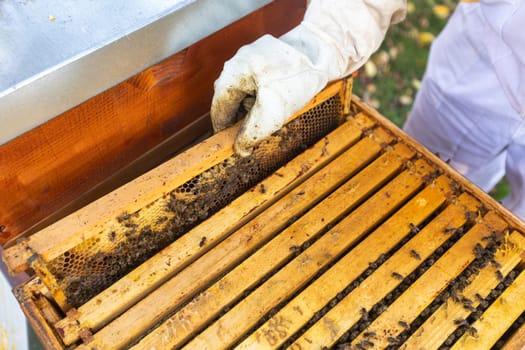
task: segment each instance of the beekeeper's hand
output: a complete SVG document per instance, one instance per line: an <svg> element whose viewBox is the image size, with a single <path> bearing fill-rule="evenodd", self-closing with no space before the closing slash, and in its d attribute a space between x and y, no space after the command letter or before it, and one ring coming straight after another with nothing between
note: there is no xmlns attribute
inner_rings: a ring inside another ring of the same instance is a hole
<svg viewBox="0 0 525 350"><path fill-rule="evenodd" d="M254 145L279 129L287 119L304 106L330 81L346 76L360 67L380 45L390 24L399 22L405 17L406 0L312 0L301 24L278 39L269 35L265 35L256 41L239 49L233 58L225 63L223 71L215 83L215 92L211 108L211 116L214 129L217 132L236 122L237 112L245 97L255 97L255 101L245 118L234 145L236 152L242 156L250 155Z"/></svg>

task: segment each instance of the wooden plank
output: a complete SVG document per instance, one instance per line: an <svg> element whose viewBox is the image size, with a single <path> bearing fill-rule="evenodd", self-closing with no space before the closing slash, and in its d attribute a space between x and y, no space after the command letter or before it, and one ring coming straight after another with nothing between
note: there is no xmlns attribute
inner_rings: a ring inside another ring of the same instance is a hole
<svg viewBox="0 0 525 350"><path fill-rule="evenodd" d="M44 348L48 350L63 349L63 345L58 338L44 316L46 315L46 311L39 308L35 300L34 293L45 293L42 289L43 286L40 280L36 277L31 280L22 286L14 288L13 292L19 303L21 308L34 331Z"/></svg>
<svg viewBox="0 0 525 350"><path fill-rule="evenodd" d="M502 348L502 350L521 350L525 348L525 323L524 323L515 331L505 343Z"/></svg>
<svg viewBox="0 0 525 350"><path fill-rule="evenodd" d="M471 193L488 207L497 212L507 221L515 227L523 228L524 224L522 220L492 197L473 184L446 162L442 160L424 146L405 133L395 124L376 110L361 101L357 95L352 95L353 103L359 111L369 115L380 124L395 134L403 142L418 150L425 158L434 163L445 172L459 184L466 187L467 191ZM522 229L522 234L525 234L525 231Z"/></svg>
<svg viewBox="0 0 525 350"><path fill-rule="evenodd" d="M140 74L125 81L0 147L0 198L4 198L0 205L0 225L6 225L6 230L0 234L0 244L3 244L78 197L145 152L207 112L210 106L213 92L213 83L221 70L224 62L232 56L241 45L249 43L266 33L280 36L298 24L302 19L306 5L304 0L277 0L183 50Z"/></svg>
<svg viewBox="0 0 525 350"><path fill-rule="evenodd" d="M289 193L258 216L217 245L214 249L203 256L136 304L125 313L97 332L93 337L93 341L86 345L90 347L106 347L111 348L123 346L145 332L152 326L162 320L168 313L190 298L206 286L213 280L237 264L252 250L258 247L286 226L289 220L300 215L372 160L379 154L384 145L378 144L375 137L366 137ZM221 224L216 222L215 227L221 227ZM340 165L347 164L346 168Z"/></svg>
<svg viewBox="0 0 525 350"><path fill-rule="evenodd" d="M482 317L471 325L478 331L476 337L466 333L453 345L451 349L462 349L466 350L473 349L490 349L523 312L525 309L525 274L523 271L513 282L494 302L484 313Z"/></svg>
<svg viewBox="0 0 525 350"><path fill-rule="evenodd" d="M374 340L374 344L381 348L389 345L388 337L395 337L405 329L399 322L401 320L407 323L411 323L433 300L435 296L439 295L456 276L469 264L475 259L473 248L478 243L485 244L481 237L491 234L495 230L501 231L505 229L507 224L495 212L490 212L483 218L482 223L477 224L471 229L457 242L397 299L375 320L368 327L365 331L372 330L378 335ZM352 342L357 344L364 339L363 333ZM397 265L400 269L403 265Z"/></svg>
<svg viewBox="0 0 525 350"><path fill-rule="evenodd" d="M378 302L400 285L401 281L393 276L393 272L406 276L415 270L423 260L430 256L434 251L448 239L449 235L443 234L444 229L451 227L459 227L466 222L465 213L476 209L480 202L467 194L462 194L454 204L450 205L427 225L415 236L394 253L386 262L379 267L355 289L346 296L317 322L295 341L292 347L302 348L330 346L360 319L362 308L369 310ZM385 247L378 246L378 253L384 253ZM421 260L413 257L412 250L417 252ZM337 325L337 331L332 327L327 326L333 324Z"/></svg>
<svg viewBox="0 0 525 350"><path fill-rule="evenodd" d="M109 288L78 308L76 312L55 325L67 345L71 344L77 340L80 329L85 328L96 330L192 262L236 229L244 224L285 194L292 188L326 165L331 160L360 139L364 130L373 127L373 122L367 117L363 115L358 118L360 126L353 119L346 122L312 147L308 149L256 186L242 195L213 216L213 220L205 221L115 283ZM388 143L391 139L383 133L382 140ZM380 150L376 144L375 150ZM304 164L310 164L306 169Z"/></svg>
<svg viewBox="0 0 525 350"><path fill-rule="evenodd" d="M462 303L448 302L437 309L432 316L423 323L401 347L406 350L428 348L438 348L458 326L454 322L454 320L462 319L466 319L471 312L464 308ZM505 276L521 262L521 257L519 252L506 253L500 249L495 253L495 259L501 266L499 269L491 265L481 270L480 272L464 290L461 296L472 300L472 307L476 308L479 304L479 299L476 295L486 298L492 289L496 287L500 282L496 274L498 270ZM525 248L525 237L519 233L514 232L511 237L512 242L519 242Z"/></svg>
<svg viewBox="0 0 525 350"><path fill-rule="evenodd" d="M29 268L28 260L32 260L35 253L44 262L50 261L79 244L113 226L120 226L117 217L123 213L132 213L146 206L212 166L221 162L233 154L233 143L240 124L220 132L136 179L52 225L33 235L27 240L4 251L3 258L9 268L14 272L20 272ZM311 102L292 117L296 117L338 93L344 86L343 81L337 81L329 86L317 95Z"/></svg>
<svg viewBox="0 0 525 350"><path fill-rule="evenodd" d="M244 291L250 288L271 271L281 266L292 256L294 247L298 248L305 242L318 234L321 230L343 214L376 189L403 166L403 161L399 155L410 156L411 152L407 148L396 146L392 152L388 152L375 161L315 207L283 231L271 241L205 291L152 332L139 343L137 348L148 349L153 347L162 348L180 347L182 343L186 341L193 336L211 320L219 314L222 309L242 297Z"/></svg>
<svg viewBox="0 0 525 350"><path fill-rule="evenodd" d="M380 255L392 248L406 235L410 232L410 224L418 225L436 210L445 202L447 194L450 190L448 178L440 177L433 186L428 186L365 239L356 247L297 296L241 343L236 348L241 349L273 349L281 346L288 337L296 332L334 297L369 267L370 262L378 259Z"/></svg>
<svg viewBox="0 0 525 350"><path fill-rule="evenodd" d="M406 170L383 187L365 202L354 210L338 224L288 264L271 277L263 284L240 302L228 312L191 340L184 348L189 349L210 349L229 348L252 327L256 324L260 318L289 297L308 282L317 272L344 252L344 250L368 233L376 224L386 218L393 212L407 199L420 189L423 184L423 177L427 176L433 169L424 161L419 161L414 164L414 169Z"/></svg>

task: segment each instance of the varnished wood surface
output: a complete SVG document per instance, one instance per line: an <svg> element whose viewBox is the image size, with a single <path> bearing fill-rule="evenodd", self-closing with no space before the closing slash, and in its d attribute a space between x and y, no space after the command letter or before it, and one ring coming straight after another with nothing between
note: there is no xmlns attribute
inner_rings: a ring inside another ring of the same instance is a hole
<svg viewBox="0 0 525 350"><path fill-rule="evenodd" d="M300 22L305 10L305 0L277 0L139 74L0 147L0 225L5 226L0 235L0 244L4 244L86 193L134 160L191 123L209 110L213 89L213 84L226 60L232 56L239 47L254 40L265 33L281 35ZM99 187L98 192L106 192L122 183L113 182L110 188ZM66 214L85 204L70 207ZM73 81L75 85L82 81Z"/></svg>
<svg viewBox="0 0 525 350"><path fill-rule="evenodd" d="M76 340L77 330L81 328L97 329L104 323L110 320L197 259L208 250L268 207L297 184L324 166L347 146L360 137L363 130L373 125L371 120L363 116L358 122L345 124L345 127L340 127L336 133L332 133L279 170L277 175L272 175L262 182L258 188L265 188L262 192L256 189L248 191L213 216L220 224L215 221L205 221L191 230L133 271L94 298L78 308L75 314L55 326L64 334L63 340L68 344ZM161 175L160 169L180 168L181 175L189 178L216 163L220 162L233 153L232 142L236 134L238 125L218 133L201 143L134 181L133 187L126 185L111 194L123 204L128 201L136 206L149 203L154 198L169 190L170 180ZM14 255L23 253L18 245L10 249L5 256L10 268L16 268L17 264ZM129 193L144 189L147 185L152 186L151 196L144 196L136 200L130 199ZM335 84L325 90L311 103L320 103L325 92L333 91L326 98L337 93L342 84ZM90 228L76 232L76 242L81 242L82 238L89 235ZM45 231L41 231L30 238L28 243L33 250L35 242ZM84 210L93 215L95 221L100 214L88 206ZM36 250L40 256L54 256L53 252ZM54 253L63 251L64 247L57 243ZM209 160L198 156L213 153L213 157ZM195 285L195 277L186 279L191 285ZM65 220L55 224L56 232L60 231L59 224ZM305 170L304 163L309 163L309 168ZM115 201L106 202L117 206ZM47 237L55 236L48 231ZM93 203L103 201L105 196ZM274 210L273 215L278 215L279 211ZM112 207L102 204L97 207ZM260 220L259 226L263 225L264 220ZM158 176L150 176L153 171ZM134 211L128 207L127 213ZM202 245L202 237L207 237ZM206 145L214 146L211 150Z"/></svg>
<svg viewBox="0 0 525 350"><path fill-rule="evenodd" d="M46 316L46 304L34 306L25 298L26 309L32 306L44 340L66 340L78 349L116 349L132 345L134 349L168 348L211 349L225 348L304 349L330 347L341 341L351 341L357 347L371 341L379 348L387 347L407 330L406 348L436 348L459 329L458 322L474 314L461 300L470 300L473 306L502 284L502 277L516 271L523 261L525 242L523 227L496 204L484 201L471 184L448 169L419 145L389 124L376 112L352 105L355 116L270 176L254 187L109 288L76 309L71 309L59 322L54 315ZM521 269L518 276L473 325L477 333L458 335L456 347L490 348L523 312L525 278ZM494 261L480 265L479 249L498 243ZM520 348L520 333L514 333L509 348ZM212 140L217 141L226 130L193 147L189 152ZM470 282L460 290L455 284L462 276ZM441 303L429 315L426 311L434 301ZM357 324L349 339L343 337ZM451 294L441 294L452 285ZM42 327L42 314L48 322ZM29 243L40 235L30 237Z"/></svg>

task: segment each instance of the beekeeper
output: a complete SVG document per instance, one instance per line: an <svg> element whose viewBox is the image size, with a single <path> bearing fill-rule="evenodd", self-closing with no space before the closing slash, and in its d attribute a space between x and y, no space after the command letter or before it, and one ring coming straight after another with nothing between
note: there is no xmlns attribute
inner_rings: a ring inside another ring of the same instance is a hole
<svg viewBox="0 0 525 350"><path fill-rule="evenodd" d="M505 174L510 185L511 193L502 203L520 217L525 219L525 36L521 31L525 16L525 0L483 0L479 2L461 2L444 29L432 45L426 72L412 110L405 125L405 131L432 150L485 191L491 190Z"/></svg>
<svg viewBox="0 0 525 350"><path fill-rule="evenodd" d="M525 20L525 0L467 0L460 3L446 27L433 44L426 72L411 113L405 126L406 131L487 192L506 174L512 193L503 203L520 216L525 218L525 199L523 195L525 182L525 39L518 24L520 19ZM406 11L406 0L312 0L300 25L278 39L267 35L240 49L232 59L228 61L216 82L211 114L214 128L217 132L233 123L240 104L247 95L256 97L254 105L246 117L233 146L239 155L249 155L254 144L280 128L287 118L302 107L330 81L346 76L361 66L380 45L389 26L403 19Z"/></svg>

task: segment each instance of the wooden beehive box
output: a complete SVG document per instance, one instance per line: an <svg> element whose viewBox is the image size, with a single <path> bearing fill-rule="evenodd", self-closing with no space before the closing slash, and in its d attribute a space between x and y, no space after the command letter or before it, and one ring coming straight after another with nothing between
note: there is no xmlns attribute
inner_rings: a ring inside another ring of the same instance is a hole
<svg viewBox="0 0 525 350"><path fill-rule="evenodd" d="M236 127L215 135L125 186L6 250L4 259L13 272L31 268L36 276L14 291L36 332L48 349L165 349L170 348L203 349L237 348L244 349L402 348L407 349L468 348L479 349L499 348L516 349L524 347L525 274L523 268L525 241L523 223L376 112L350 93L351 81L339 81L326 88L291 123L299 120L307 137L294 146L285 142L294 129L290 125L275 136L274 145L261 146L256 159L242 160L231 155ZM183 232L177 230L183 215L190 221ZM291 158L276 156L274 147L285 153L293 148ZM207 193L195 203L187 199Z"/></svg>

